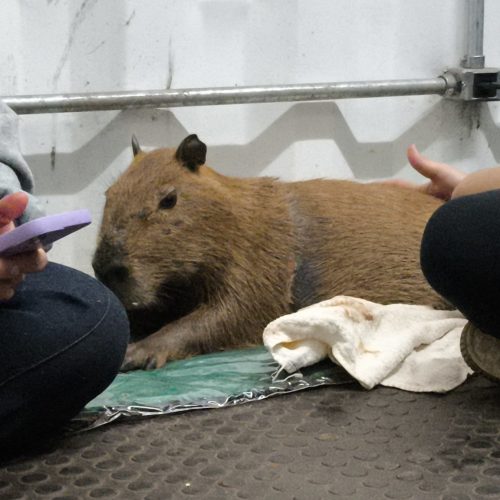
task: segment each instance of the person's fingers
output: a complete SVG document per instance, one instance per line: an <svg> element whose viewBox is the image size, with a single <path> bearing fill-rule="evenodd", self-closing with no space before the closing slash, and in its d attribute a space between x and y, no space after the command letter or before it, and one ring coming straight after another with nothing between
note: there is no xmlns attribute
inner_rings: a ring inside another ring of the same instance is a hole
<svg viewBox="0 0 500 500"><path fill-rule="evenodd" d="M0 258L0 279L8 280L16 278L21 275L29 273L38 272L42 271L48 263L46 252L41 248L34 251L16 255L5 258Z"/></svg>
<svg viewBox="0 0 500 500"><path fill-rule="evenodd" d="M26 273L40 272L44 269L48 261L46 252L41 248L34 251L23 253L16 255L10 257L11 265L19 270L19 274Z"/></svg>
<svg viewBox="0 0 500 500"><path fill-rule="evenodd" d="M0 289L0 301L6 301L11 299L15 294L15 290L13 288L9 288L4 290L2 289Z"/></svg>
<svg viewBox="0 0 500 500"><path fill-rule="evenodd" d="M14 229L15 227L15 226L14 222L10 222L5 225L0 225L0 235L8 232Z"/></svg>
<svg viewBox="0 0 500 500"><path fill-rule="evenodd" d="M15 288L9 284L1 284L0 282L0 301L5 301L10 299L14 296L15 292Z"/></svg>
<svg viewBox="0 0 500 500"><path fill-rule="evenodd" d="M28 203L28 195L23 192L15 192L17 193L10 194L1 199L0 200L0 226L3 226L7 225L22 215L25 210Z"/></svg>
<svg viewBox="0 0 500 500"><path fill-rule="evenodd" d="M17 276L18 277L13 278L12 283L13 286L16 287L24 281L26 276L24 273Z"/></svg>
<svg viewBox="0 0 500 500"><path fill-rule="evenodd" d="M413 144L408 147L407 152L407 157L409 162L412 166L416 170L422 175L427 178L431 179L436 176L436 175L443 166L444 164L439 163L429 159L421 155L414 144Z"/></svg>
<svg viewBox="0 0 500 500"><path fill-rule="evenodd" d="M389 179L381 182L383 184L385 184L413 190L418 191L422 193L434 196L433 190L431 181L423 184L419 184L404 180L400 179Z"/></svg>
<svg viewBox="0 0 500 500"><path fill-rule="evenodd" d="M9 281L23 273L15 263L13 263L11 259L6 258L2 258L0 261L0 281L4 284Z"/></svg>
<svg viewBox="0 0 500 500"><path fill-rule="evenodd" d="M400 187L411 189L420 189L421 185L412 182L400 179L386 179L388 180L380 181L381 185L382 184L390 185Z"/></svg>
<svg viewBox="0 0 500 500"><path fill-rule="evenodd" d="M0 279L0 286L16 288L25 278L25 274L17 274L13 277L8 279Z"/></svg>

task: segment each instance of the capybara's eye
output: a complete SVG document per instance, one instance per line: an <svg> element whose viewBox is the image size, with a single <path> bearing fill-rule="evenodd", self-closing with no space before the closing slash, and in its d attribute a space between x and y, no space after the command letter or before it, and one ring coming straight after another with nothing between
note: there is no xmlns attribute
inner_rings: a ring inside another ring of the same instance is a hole
<svg viewBox="0 0 500 500"><path fill-rule="evenodd" d="M177 201L177 193L175 188L171 188L163 197L160 201L159 206L160 209L170 209L174 207L176 205Z"/></svg>

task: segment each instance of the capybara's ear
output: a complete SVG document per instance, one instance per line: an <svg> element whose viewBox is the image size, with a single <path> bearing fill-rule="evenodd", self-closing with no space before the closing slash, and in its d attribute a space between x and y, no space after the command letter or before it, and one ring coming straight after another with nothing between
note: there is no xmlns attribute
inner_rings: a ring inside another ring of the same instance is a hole
<svg viewBox="0 0 500 500"><path fill-rule="evenodd" d="M176 159L182 163L193 172L196 172L200 166L204 164L206 160L207 147L204 143L200 141L196 134L192 134L184 139L179 146L176 152Z"/></svg>
<svg viewBox="0 0 500 500"><path fill-rule="evenodd" d="M142 152L137 138L133 133L131 141L133 152L134 157L138 154Z"/></svg>

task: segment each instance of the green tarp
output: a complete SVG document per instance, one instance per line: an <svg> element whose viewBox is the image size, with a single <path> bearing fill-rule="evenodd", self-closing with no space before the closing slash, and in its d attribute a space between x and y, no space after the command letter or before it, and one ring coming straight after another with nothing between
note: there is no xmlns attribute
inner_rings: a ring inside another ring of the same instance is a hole
<svg viewBox="0 0 500 500"><path fill-rule="evenodd" d="M88 404L84 411L73 423L73 428L79 430L100 426L122 417L138 417L165 414L195 409L223 407L260 400L272 396L301 390L314 387L352 382L352 378L342 369L329 361L325 361L291 375L279 370L279 366L264 347L237 350L199 356L184 360L171 362L161 369L146 371L141 370L119 374L109 388Z"/></svg>

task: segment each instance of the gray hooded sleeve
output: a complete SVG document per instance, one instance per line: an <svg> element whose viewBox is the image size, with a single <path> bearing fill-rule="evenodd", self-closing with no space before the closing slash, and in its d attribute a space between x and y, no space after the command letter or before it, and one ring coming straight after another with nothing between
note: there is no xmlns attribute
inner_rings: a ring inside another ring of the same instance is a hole
<svg viewBox="0 0 500 500"><path fill-rule="evenodd" d="M37 218L44 214L41 204L32 194L34 183L33 176L26 162L19 151L18 130L18 116L6 105L0 99L0 199L8 194L22 190L28 193L29 201L26 211L17 222L21 224L29 220Z"/></svg>

